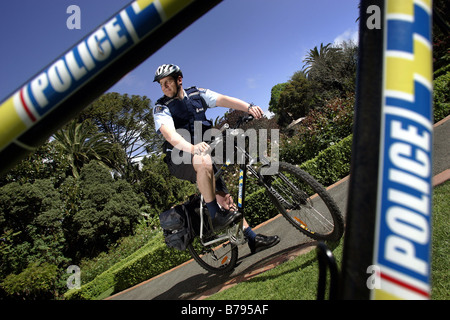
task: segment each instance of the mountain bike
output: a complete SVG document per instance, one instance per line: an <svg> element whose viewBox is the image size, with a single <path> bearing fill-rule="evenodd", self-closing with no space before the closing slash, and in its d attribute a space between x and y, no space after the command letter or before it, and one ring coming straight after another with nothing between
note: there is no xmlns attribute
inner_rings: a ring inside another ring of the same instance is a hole
<svg viewBox="0 0 450 320"><path fill-rule="evenodd" d="M237 208L242 214L242 218L230 225L225 229L218 232L214 231L209 213L201 196L196 196L191 199L191 205L189 209L194 240L188 245L188 249L197 263L207 271L218 274L226 273L234 269L238 258L238 246L246 242L243 231L243 226L245 199L245 193L247 182L247 173L263 188L275 207L289 223L302 233L313 239L322 240L337 241L342 237L344 230L343 217L338 206L325 188L308 173L296 166L285 162L279 162L275 163L266 158L255 157L248 151L249 143L243 144L234 143L234 148L241 157L239 168L239 183ZM227 124L220 129L222 135L214 139L210 144L212 150L224 141L227 136L235 137L243 134L243 130L238 128L243 124L250 121L254 118L250 115L240 118L235 127L231 130ZM215 173L215 179L221 177L230 165L230 161L226 161ZM275 168L271 174L263 174L264 168Z"/></svg>

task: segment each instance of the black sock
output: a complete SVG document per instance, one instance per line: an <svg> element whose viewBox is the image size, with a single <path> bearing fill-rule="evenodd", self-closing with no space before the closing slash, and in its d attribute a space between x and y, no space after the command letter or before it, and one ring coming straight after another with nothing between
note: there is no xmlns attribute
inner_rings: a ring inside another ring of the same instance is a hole
<svg viewBox="0 0 450 320"><path fill-rule="evenodd" d="M213 202L206 203L206 205L210 214L210 215L213 220L216 214L220 209L216 200L211 201Z"/></svg>
<svg viewBox="0 0 450 320"><path fill-rule="evenodd" d="M252 227L247 227L244 231L244 235L246 236L249 241L250 242L254 242L256 236L255 232L250 228Z"/></svg>

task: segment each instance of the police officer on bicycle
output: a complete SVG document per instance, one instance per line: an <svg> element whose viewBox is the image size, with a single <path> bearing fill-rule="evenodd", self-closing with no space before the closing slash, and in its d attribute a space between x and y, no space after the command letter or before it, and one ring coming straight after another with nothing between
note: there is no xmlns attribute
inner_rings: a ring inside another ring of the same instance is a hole
<svg viewBox="0 0 450 320"><path fill-rule="evenodd" d="M209 145L202 140L204 131L212 127L212 123L206 117L206 109L219 106L247 112L257 119L262 117L263 113L262 108L247 103L239 99L220 94L210 90L193 87L183 89L183 74L178 66L171 64L163 64L156 70L154 81L159 83L164 94L156 103L154 109L155 128L158 133L162 134L166 141L163 146L163 150L166 155L165 160L171 173L179 179L187 180L197 184L199 190L203 196L212 219L214 229L222 229L241 217L241 213L235 210L236 208L223 180L219 179L216 184L214 177L214 167L210 155L203 153L209 150ZM244 220L244 233L247 238L251 252L255 253L276 245L280 240L278 236L267 236L255 233ZM183 129L190 134L190 139L185 139L186 135L182 135L179 129ZM184 161L173 161L175 155ZM202 129L199 133L198 127Z"/></svg>

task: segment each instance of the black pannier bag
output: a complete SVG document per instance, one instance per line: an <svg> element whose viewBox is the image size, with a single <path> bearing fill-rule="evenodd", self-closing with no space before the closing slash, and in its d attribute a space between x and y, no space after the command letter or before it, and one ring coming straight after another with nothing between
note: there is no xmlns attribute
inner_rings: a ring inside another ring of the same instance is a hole
<svg viewBox="0 0 450 320"><path fill-rule="evenodd" d="M163 233L167 246L181 251L185 250L191 241L193 237L191 230L191 226L188 212L185 204L181 204L174 207L160 214L159 218L160 220L160 224L163 230Z"/></svg>

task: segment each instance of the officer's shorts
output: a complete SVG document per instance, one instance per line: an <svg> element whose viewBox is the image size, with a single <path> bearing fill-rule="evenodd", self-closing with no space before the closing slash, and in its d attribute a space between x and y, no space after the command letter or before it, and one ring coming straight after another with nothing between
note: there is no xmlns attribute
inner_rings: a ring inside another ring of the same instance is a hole
<svg viewBox="0 0 450 320"><path fill-rule="evenodd" d="M174 148L173 151L169 151L167 152L164 160L166 163L171 174L179 179L186 180L196 184L196 172L193 166L193 155L189 153L189 154ZM229 192L223 179L221 177L216 180L216 191L221 191L226 193L230 193ZM172 160L172 152L179 152L179 156L178 160L183 159L190 159L190 161L183 161L179 164L175 164ZM213 164L213 168L214 172L217 172L217 168L215 164ZM183 158L184 155L187 158Z"/></svg>

